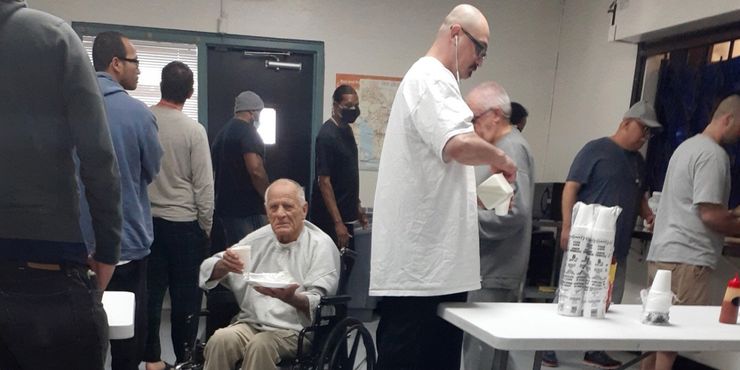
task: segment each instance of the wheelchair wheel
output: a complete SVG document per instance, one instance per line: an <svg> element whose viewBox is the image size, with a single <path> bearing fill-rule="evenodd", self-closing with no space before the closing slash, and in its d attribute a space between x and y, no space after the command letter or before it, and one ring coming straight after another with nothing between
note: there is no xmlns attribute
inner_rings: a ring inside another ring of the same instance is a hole
<svg viewBox="0 0 740 370"><path fill-rule="evenodd" d="M353 370L361 366L364 362L366 370L373 370L375 366L376 355L373 340L371 334L359 320L349 317L339 322L331 332L326 340L317 364L316 369L345 370ZM364 359L358 358L361 349L364 349Z"/></svg>

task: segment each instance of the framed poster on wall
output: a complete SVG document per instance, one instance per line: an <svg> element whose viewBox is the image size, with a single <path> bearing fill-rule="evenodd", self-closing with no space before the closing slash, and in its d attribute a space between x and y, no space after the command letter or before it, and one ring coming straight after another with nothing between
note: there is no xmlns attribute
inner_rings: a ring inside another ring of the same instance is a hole
<svg viewBox="0 0 740 370"><path fill-rule="evenodd" d="M361 113L355 124L351 125L358 145L359 169L363 171L377 171L387 123L393 101L402 78L396 77L361 75L341 73L336 75L336 86L346 84L351 86L357 91L360 104Z"/></svg>

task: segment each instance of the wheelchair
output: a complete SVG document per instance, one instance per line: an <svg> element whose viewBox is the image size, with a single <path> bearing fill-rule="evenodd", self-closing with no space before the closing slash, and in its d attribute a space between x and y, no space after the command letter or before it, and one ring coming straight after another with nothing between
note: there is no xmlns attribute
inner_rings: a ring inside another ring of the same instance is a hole
<svg viewBox="0 0 740 370"><path fill-rule="evenodd" d="M374 370L376 362L376 355L374 343L370 333L360 320L347 316L347 303L351 298L345 295L337 296L321 297L320 304L316 307L313 324L300 331L298 339L298 352L295 358L285 360L277 365L282 369L305 370L356 370L364 364L366 370ZM202 370L205 362L204 355L205 344L206 340L196 339L194 343L186 344L186 360L174 367L178 370ZM313 344L309 351L302 351L304 340L310 337ZM359 352L364 347L365 359L358 358ZM209 316L208 310L200 312L199 317ZM190 315L189 320L200 319ZM240 368L241 364L237 364L236 369Z"/></svg>
<svg viewBox="0 0 740 370"><path fill-rule="evenodd" d="M298 337L298 351L295 358L283 360L277 367L281 369L304 370L324 370L328 369L345 370L356 370L364 363L366 370L374 370L376 363L376 353L372 336L362 322L347 315L347 304L352 298L346 295L338 295L322 297L314 312L314 319L311 325L302 329ZM206 328L203 339L197 338L191 343L185 345L185 360L174 367L178 370L202 370L205 362L204 353L206 341L216 329L228 325L231 318L238 314L239 309L232 292L223 287L219 286L205 293L209 307L196 315L189 316L187 321L198 320L202 317L207 318ZM224 240L225 236L219 233L220 227L216 218L211 238L211 254L224 250L228 243ZM348 248L348 253L342 253L341 264L343 270L352 264L355 257ZM308 351L303 350L303 343L307 338L311 338L312 345ZM357 358L364 347L365 358ZM241 364L237 363L235 368L239 369Z"/></svg>

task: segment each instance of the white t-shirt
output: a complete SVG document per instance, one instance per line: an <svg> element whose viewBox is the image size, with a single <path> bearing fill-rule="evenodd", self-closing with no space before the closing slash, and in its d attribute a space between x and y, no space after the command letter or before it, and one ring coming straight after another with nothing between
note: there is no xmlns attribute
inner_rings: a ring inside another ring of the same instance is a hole
<svg viewBox="0 0 740 370"><path fill-rule="evenodd" d="M479 289L480 285L477 216L474 168L452 161L443 162L443 150L448 140L454 136L473 131L471 121L473 114L465 103L453 75L435 58L423 57L412 66L403 79L396 94L387 126L380 162L374 207L370 285L370 296L437 296Z"/></svg>
<svg viewBox="0 0 740 370"><path fill-rule="evenodd" d="M715 268L723 247L723 236L707 227L701 220L698 207L702 203L716 204L727 206L731 189L731 177L729 157L722 147L706 135L698 134L682 143L675 151L670 159L656 217L654 232L647 259L649 261L680 263Z"/></svg>

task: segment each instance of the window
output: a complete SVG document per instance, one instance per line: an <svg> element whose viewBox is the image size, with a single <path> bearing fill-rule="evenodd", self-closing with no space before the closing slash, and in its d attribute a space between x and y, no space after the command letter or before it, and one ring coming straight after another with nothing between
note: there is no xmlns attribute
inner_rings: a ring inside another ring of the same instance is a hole
<svg viewBox="0 0 740 370"><path fill-rule="evenodd" d="M711 48L710 63L721 62L729 59L730 52L732 41L722 42L713 44Z"/></svg>
<svg viewBox="0 0 740 370"><path fill-rule="evenodd" d="M702 131L711 119L711 115L719 101L728 94L737 90L740 84L740 21L731 24L687 34L682 34L651 42L643 42L639 46L632 101L646 100L654 103L658 118L664 129L650 139L646 157L648 177L647 182L652 190L662 189L668 163L673 152L683 141ZM740 147L728 147L731 165L731 181L733 185L740 182ZM740 187L732 186L729 204L732 209L740 203Z"/></svg>
<svg viewBox="0 0 740 370"><path fill-rule="evenodd" d="M194 92L192 97L186 101L183 112L193 119L198 121L198 79L197 48L196 44L173 43L138 40L130 39L136 49L138 58L140 62L139 66L140 72L138 85L136 90L127 92L132 96L144 102L147 106L151 106L159 102L161 97L159 85L160 85L162 68L172 61L180 61L188 65L194 74ZM94 36L83 36L83 43L91 60Z"/></svg>
<svg viewBox="0 0 740 370"><path fill-rule="evenodd" d="M265 144L276 144L276 110L272 108L265 108L260 112L259 119L260 125L258 129L258 132L262 139Z"/></svg>

